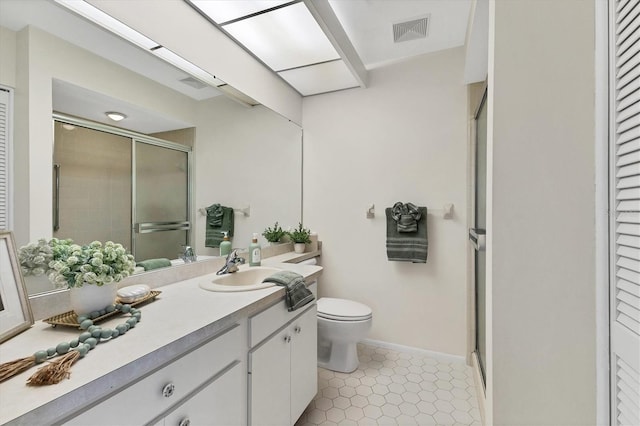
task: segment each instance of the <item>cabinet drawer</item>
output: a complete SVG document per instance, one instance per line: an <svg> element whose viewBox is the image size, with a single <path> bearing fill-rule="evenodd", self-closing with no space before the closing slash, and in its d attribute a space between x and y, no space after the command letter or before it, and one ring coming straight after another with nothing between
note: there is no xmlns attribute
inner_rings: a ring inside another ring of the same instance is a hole
<svg viewBox="0 0 640 426"><path fill-rule="evenodd" d="M185 424L215 426L241 426L246 424L246 406L242 403L246 398L246 389L242 387L243 380L246 380L246 373L243 369L242 364L237 363L211 380L206 386L166 416L162 424L166 426L180 426Z"/></svg>
<svg viewBox="0 0 640 426"><path fill-rule="evenodd" d="M243 340L242 327L236 323L234 327L149 375L69 421L68 425L114 425L139 425L149 422L178 402L234 361L242 359Z"/></svg>
<svg viewBox="0 0 640 426"><path fill-rule="evenodd" d="M274 305L257 314L249 319L250 329L250 348L255 346L282 326L306 310L310 304L295 311L289 312L284 301L279 301ZM317 297L317 282L314 282L308 285L309 290Z"/></svg>

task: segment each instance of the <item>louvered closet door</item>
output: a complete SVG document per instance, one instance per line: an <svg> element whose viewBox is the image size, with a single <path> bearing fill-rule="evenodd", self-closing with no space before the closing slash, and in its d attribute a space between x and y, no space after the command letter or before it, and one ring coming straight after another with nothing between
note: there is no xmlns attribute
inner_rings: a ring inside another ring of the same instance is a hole
<svg viewBox="0 0 640 426"><path fill-rule="evenodd" d="M612 425L640 425L640 0L611 0L611 39L611 103L612 119L610 183L611 243L611 419Z"/></svg>
<svg viewBox="0 0 640 426"><path fill-rule="evenodd" d="M10 99L10 95L7 90L0 88L0 229L9 229L10 224L9 221L10 186L9 177L9 130L10 120L9 115Z"/></svg>

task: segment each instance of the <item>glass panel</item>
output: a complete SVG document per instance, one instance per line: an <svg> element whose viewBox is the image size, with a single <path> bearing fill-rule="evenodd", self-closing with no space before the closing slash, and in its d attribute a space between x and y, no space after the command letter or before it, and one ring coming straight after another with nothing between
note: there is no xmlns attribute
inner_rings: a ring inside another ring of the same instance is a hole
<svg viewBox="0 0 640 426"><path fill-rule="evenodd" d="M184 249L181 250L181 246L188 245L187 231L179 230L165 231L140 234L135 234L136 242L136 260L153 259L161 258L174 259L179 258Z"/></svg>
<svg viewBox="0 0 640 426"><path fill-rule="evenodd" d="M475 228L484 230L486 227L486 187L487 165L487 120L486 103L484 100L476 118L476 150L475 167L476 171L475 180L476 184L475 193ZM475 277L476 299L476 350L483 380L486 382L485 373L486 345L486 251L475 250Z"/></svg>
<svg viewBox="0 0 640 426"><path fill-rule="evenodd" d="M268 66L277 71L331 60L339 59L339 55L311 14L303 3L298 3L277 10L230 24L222 27Z"/></svg>
<svg viewBox="0 0 640 426"><path fill-rule="evenodd" d="M117 242L131 250L130 228L131 224L131 138L62 123L55 121L54 163L60 164L59 205L59 229L54 230L53 236L57 238L70 238L79 244L87 244L95 240Z"/></svg>
<svg viewBox="0 0 640 426"><path fill-rule="evenodd" d="M136 171L136 186L135 191L136 213L136 223L165 222L181 222L189 220L188 211L188 153L140 142L136 142ZM143 234L135 234L135 258L139 260L162 257L171 259L175 259L180 245L188 244L188 231L162 231Z"/></svg>
<svg viewBox="0 0 640 426"><path fill-rule="evenodd" d="M337 61L333 61L306 67L289 70L277 73L304 96L327 92L327 91L358 87L358 83L342 60Z"/></svg>
<svg viewBox="0 0 640 426"><path fill-rule="evenodd" d="M234 0L218 0L214 1L208 0L192 0L191 2L215 22L219 24L271 8L287 3L292 0L246 0L242 1Z"/></svg>

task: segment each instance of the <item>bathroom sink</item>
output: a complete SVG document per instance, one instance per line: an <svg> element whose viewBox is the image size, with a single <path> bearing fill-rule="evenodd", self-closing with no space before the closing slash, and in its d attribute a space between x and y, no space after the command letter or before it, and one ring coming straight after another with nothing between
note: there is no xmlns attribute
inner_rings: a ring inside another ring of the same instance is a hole
<svg viewBox="0 0 640 426"><path fill-rule="evenodd" d="M274 283L263 283L262 281L273 274L280 271L280 269L268 267L250 267L248 268L239 270L238 272L221 275L207 281L204 281L199 284L201 288L210 291L225 292L250 291L274 286Z"/></svg>

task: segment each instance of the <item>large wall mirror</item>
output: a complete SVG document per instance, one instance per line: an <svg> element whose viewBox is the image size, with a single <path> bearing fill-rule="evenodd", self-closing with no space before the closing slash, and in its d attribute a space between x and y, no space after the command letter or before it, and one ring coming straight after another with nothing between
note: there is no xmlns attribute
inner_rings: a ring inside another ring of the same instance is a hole
<svg viewBox="0 0 640 426"><path fill-rule="evenodd" d="M28 2L3 2L3 12L0 18L4 41L0 46L15 64L15 75L0 83L16 89L15 141L28 147L21 153L18 148L15 163L19 190L27 187L29 203L16 204L17 215L26 212L29 222L16 228L17 244L22 245L39 238L70 237L83 243L89 240L113 238L133 249L147 246L148 251L142 257L177 257L178 246L187 242L200 256L216 256L219 249L205 246L206 217L202 213L206 207L217 203L235 209L233 247L246 248L254 232L259 234L277 220L283 227L298 225L302 209L302 131L300 127L265 107L230 98L185 73L134 47L51 2L32 0ZM135 223L179 222L189 223L189 231L176 237L168 232L153 232L136 239ZM95 36L101 47L90 51L76 44ZM103 114L114 110L124 113L128 118L115 124ZM28 284L30 295L52 289L40 284ZM163 242L168 242L164 251L153 251ZM149 212L144 219L140 211L143 207ZM60 179L56 188L56 164ZM165 145L148 141L167 141ZM110 126L122 131L110 132Z"/></svg>

